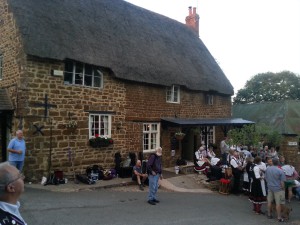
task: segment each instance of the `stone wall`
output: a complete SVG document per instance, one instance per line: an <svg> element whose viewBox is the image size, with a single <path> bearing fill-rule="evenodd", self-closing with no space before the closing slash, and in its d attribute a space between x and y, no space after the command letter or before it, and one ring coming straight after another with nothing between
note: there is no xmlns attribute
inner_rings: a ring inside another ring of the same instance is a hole
<svg viewBox="0 0 300 225"><path fill-rule="evenodd" d="M103 78L104 87L100 89L75 85L63 85L63 77L57 77L51 76L51 70L64 70L64 64L60 62L30 57L27 62L27 72L25 81L28 88L28 97L25 104L27 107L21 110L26 111L24 129L28 149L25 166L29 174L26 174L33 179L38 178L45 174L48 170L49 164L49 156L51 151L51 170L63 170L66 176L72 176L73 170L77 173L84 173L87 166L97 164L109 168L114 166L114 154L119 150L122 154L127 151L125 139L125 130L116 128L124 122L125 114L124 110L125 90L124 83L118 81L112 78L110 72L105 70ZM113 114L112 119L112 136L114 140L114 144L108 147L96 148L89 147L88 120L90 111L108 112ZM49 118L43 118L44 112L44 108L35 106L36 103L43 103L47 93L49 103L57 106L49 109ZM77 130L71 130L65 127L69 119L75 120L78 125ZM44 126L43 132L44 136L36 132L36 127ZM74 159L72 168L72 158Z"/></svg>
<svg viewBox="0 0 300 225"><path fill-rule="evenodd" d="M299 140L299 136L284 136L284 138L280 147L280 149L279 154L283 154L285 158L287 163L294 166L299 173L300 169L300 159ZM298 145L293 145L296 144Z"/></svg>
<svg viewBox="0 0 300 225"><path fill-rule="evenodd" d="M166 88L164 87L141 84L127 83L126 86L126 124L134 124L131 129L127 129L126 135L127 137L127 145L129 149L133 149L137 152L142 151L142 124L145 122L161 122L162 117L194 118L223 118L231 116L231 98L215 94L214 97L214 104L210 105L206 104L205 97L205 93L201 92L192 91L181 88L180 93L180 104L166 102ZM171 139L178 128L176 127L169 127L166 129L161 129L161 145L163 149L163 158L164 166L173 166L177 158L180 158L181 152L178 144L175 157L171 157ZM220 143L224 135L220 128L221 127L216 127L216 144Z"/></svg>

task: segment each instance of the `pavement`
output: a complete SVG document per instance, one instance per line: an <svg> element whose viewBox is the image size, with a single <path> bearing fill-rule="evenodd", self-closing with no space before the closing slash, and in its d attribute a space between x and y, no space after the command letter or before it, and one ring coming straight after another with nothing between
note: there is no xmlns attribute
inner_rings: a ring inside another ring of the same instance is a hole
<svg viewBox="0 0 300 225"><path fill-rule="evenodd" d="M178 192L201 193L212 193L209 186L210 184L204 180L208 179L204 175L196 173L188 174L176 174L173 168L166 168L163 172L164 179L160 180L160 188L164 189L168 191ZM114 178L110 180L100 180L95 183L90 185L73 181L69 181L65 184L53 185L43 185L39 183L25 183L25 188L39 189L57 192L76 192L88 190L114 188L118 187L122 187L137 186L135 182L130 178Z"/></svg>

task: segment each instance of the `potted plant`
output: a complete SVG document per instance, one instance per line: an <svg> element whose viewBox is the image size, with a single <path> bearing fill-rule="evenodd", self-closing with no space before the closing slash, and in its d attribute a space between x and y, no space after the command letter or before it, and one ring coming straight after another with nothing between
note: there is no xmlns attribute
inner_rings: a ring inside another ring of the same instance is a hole
<svg viewBox="0 0 300 225"><path fill-rule="evenodd" d="M93 148L102 147L106 147L114 143L113 139L106 136L98 136L94 137L90 139L89 140L90 146L95 147Z"/></svg>
<svg viewBox="0 0 300 225"><path fill-rule="evenodd" d="M176 131L175 136L177 140L182 140L184 138L185 134L186 133L181 132L181 131L178 132L177 133Z"/></svg>

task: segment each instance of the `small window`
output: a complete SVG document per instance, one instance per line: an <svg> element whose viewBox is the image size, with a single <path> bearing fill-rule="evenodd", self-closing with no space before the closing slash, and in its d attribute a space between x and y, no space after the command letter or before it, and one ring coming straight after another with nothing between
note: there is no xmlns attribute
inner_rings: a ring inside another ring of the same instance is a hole
<svg viewBox="0 0 300 225"><path fill-rule="evenodd" d="M70 61L66 61L65 65L64 80L64 84L73 84L92 87L97 87L102 88L103 86L103 75L99 68L91 65L78 62Z"/></svg>
<svg viewBox="0 0 300 225"><path fill-rule="evenodd" d="M159 123L144 123L143 126L143 152L148 152L153 151L158 147L160 146L160 128Z"/></svg>
<svg viewBox="0 0 300 225"><path fill-rule="evenodd" d="M171 87L167 87L166 92L166 101L170 103L179 103L180 101L180 87L176 85L172 85Z"/></svg>
<svg viewBox="0 0 300 225"><path fill-rule="evenodd" d="M207 98L205 100L207 105L213 105L213 95L207 94L205 98Z"/></svg>
<svg viewBox="0 0 300 225"><path fill-rule="evenodd" d="M0 54L0 81L3 77L3 54Z"/></svg>
<svg viewBox="0 0 300 225"><path fill-rule="evenodd" d="M90 114L89 117L89 138L97 137L101 136L106 137L111 137L111 115L101 114Z"/></svg>

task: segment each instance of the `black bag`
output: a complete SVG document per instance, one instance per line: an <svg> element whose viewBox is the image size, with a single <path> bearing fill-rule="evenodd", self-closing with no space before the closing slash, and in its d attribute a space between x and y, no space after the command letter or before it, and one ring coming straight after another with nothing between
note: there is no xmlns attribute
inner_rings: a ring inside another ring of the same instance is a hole
<svg viewBox="0 0 300 225"><path fill-rule="evenodd" d="M81 182L87 184L92 185L90 184L94 184L96 183L95 180L90 179L87 175L82 174L80 175L76 175L76 179Z"/></svg>
<svg viewBox="0 0 300 225"><path fill-rule="evenodd" d="M58 185L60 183L59 180L55 175L56 174L50 174L50 176L49 176L45 185Z"/></svg>

